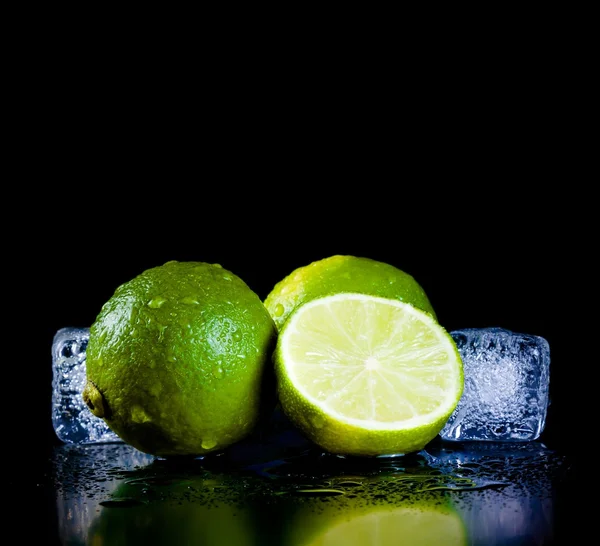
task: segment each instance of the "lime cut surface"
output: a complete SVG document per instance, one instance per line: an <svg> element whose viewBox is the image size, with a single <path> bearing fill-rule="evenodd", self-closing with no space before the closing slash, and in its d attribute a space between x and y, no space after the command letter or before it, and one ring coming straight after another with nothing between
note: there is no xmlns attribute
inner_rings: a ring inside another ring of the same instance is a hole
<svg viewBox="0 0 600 546"><path fill-rule="evenodd" d="M401 301L362 294L342 293L315 299L305 304L292 314L280 333L275 354L275 367L281 404L287 415L313 441L330 452L353 455L376 455L411 452L421 449L438 434L455 408L462 394L464 379L461 359L451 336L431 315Z"/></svg>

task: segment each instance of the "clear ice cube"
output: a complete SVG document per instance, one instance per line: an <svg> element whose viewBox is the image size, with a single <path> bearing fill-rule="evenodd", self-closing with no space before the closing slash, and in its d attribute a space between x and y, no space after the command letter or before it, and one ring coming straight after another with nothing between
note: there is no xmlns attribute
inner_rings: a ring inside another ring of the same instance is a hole
<svg viewBox="0 0 600 546"><path fill-rule="evenodd" d="M86 350L89 337L89 328L74 328L68 327L58 330L54 337L52 347L52 363L53 367L52 388L52 419L54 431L61 441L74 444L99 443L120 441L119 437L109 428L103 420L93 415L84 402L82 396L86 381Z"/></svg>
<svg viewBox="0 0 600 546"><path fill-rule="evenodd" d="M529 441L537 439L544 429L549 402L550 350L547 340L539 336L514 332L501 328L469 328L450 332L463 359L465 384L463 394L455 410L440 433L441 439L452 441Z"/></svg>

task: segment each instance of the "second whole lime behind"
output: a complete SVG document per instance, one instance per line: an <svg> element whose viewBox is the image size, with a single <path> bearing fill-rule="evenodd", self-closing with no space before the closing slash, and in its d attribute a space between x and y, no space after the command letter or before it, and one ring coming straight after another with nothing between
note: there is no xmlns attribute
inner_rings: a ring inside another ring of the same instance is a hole
<svg viewBox="0 0 600 546"><path fill-rule="evenodd" d="M241 278L217 264L173 261L147 270L119 287L104 305L91 327L86 356L87 382L83 397L91 411L100 418L123 440L141 451L158 456L199 455L223 449L250 435L276 400L270 389L272 384L271 355L276 339L276 328L269 314L257 295Z"/></svg>
<svg viewBox="0 0 600 546"><path fill-rule="evenodd" d="M333 255L297 268L276 284L266 298L264 302L279 331L289 316L303 304L316 298L346 292L357 293L400 300L428 313L437 320L436 314L424 290L413 276L388 263L361 256L345 255Z"/></svg>

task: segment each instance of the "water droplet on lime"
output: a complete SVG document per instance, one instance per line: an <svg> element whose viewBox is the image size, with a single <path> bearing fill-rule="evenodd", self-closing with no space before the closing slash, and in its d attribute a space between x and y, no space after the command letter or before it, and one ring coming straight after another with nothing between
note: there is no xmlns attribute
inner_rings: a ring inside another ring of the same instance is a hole
<svg viewBox="0 0 600 546"><path fill-rule="evenodd" d="M161 296L157 296L153 298L146 304L151 308L154 309L160 308L167 300L167 299Z"/></svg>
<svg viewBox="0 0 600 546"><path fill-rule="evenodd" d="M202 448L206 449L210 449L214 448L217 444L216 440L211 438L208 438L203 440L201 444Z"/></svg>
<svg viewBox="0 0 600 546"><path fill-rule="evenodd" d="M311 423L314 427L319 429L323 427L325 423L323 418L319 415L314 415L309 418L309 419Z"/></svg>

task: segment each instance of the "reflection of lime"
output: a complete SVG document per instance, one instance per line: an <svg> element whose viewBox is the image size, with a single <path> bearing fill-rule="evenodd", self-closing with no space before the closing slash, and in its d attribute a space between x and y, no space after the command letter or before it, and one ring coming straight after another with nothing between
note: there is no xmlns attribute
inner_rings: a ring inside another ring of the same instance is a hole
<svg viewBox="0 0 600 546"><path fill-rule="evenodd" d="M290 419L314 442L330 452L341 454L370 456L384 454L413 452L421 449L439 433L460 399L463 388L463 373L462 362L452 337L429 314L401 301L360 294L344 293L315 299L299 307L288 319L279 334L275 355L275 367L281 406Z"/></svg>
<svg viewBox="0 0 600 546"><path fill-rule="evenodd" d="M265 300L265 304L279 330L294 309L314 298L344 292L360 293L396 299L409 303L435 316L434 311L423 289L412 276L389 264L367 258L344 255L335 255L298 268L276 284Z"/></svg>
<svg viewBox="0 0 600 546"><path fill-rule="evenodd" d="M186 545L221 546L225 545L246 546L253 546L257 545L255 524L252 512L241 509L232 504L220 503L212 501L203 503L184 500L174 503L166 503L158 501L134 502L127 506L127 496L123 502L124 506L101 507L99 515L92 523L88 532L88 544L119 546ZM136 497L143 497L138 491Z"/></svg>
<svg viewBox="0 0 600 546"><path fill-rule="evenodd" d="M285 539L286 546L335 546L339 545L354 546L383 546L400 544L409 546L465 546L467 542L467 531L464 522L445 493L440 491L415 493L403 488L395 493L372 483L376 496L385 498L375 498L370 492L364 491L353 498L343 496L331 498L332 502L325 504L316 499L298 506L289 519Z"/></svg>
<svg viewBox="0 0 600 546"><path fill-rule="evenodd" d="M173 261L146 271L119 287L102 308L91 328L87 353L87 384L83 397L94 414L105 419L110 428L125 441L140 450L155 455L197 455L221 449L247 436L255 428L268 393L262 387L270 372L270 357L276 334L275 326L259 297L236 275L216 264Z"/></svg>
<svg viewBox="0 0 600 546"><path fill-rule="evenodd" d="M378 508L361 515L350 515L333 524L314 540L306 543L307 546L336 546L340 545L351 546L395 546L399 544L414 546L461 546L466 545L466 534L463 522L456 513L439 508L435 509L423 509L407 507L399 508Z"/></svg>

